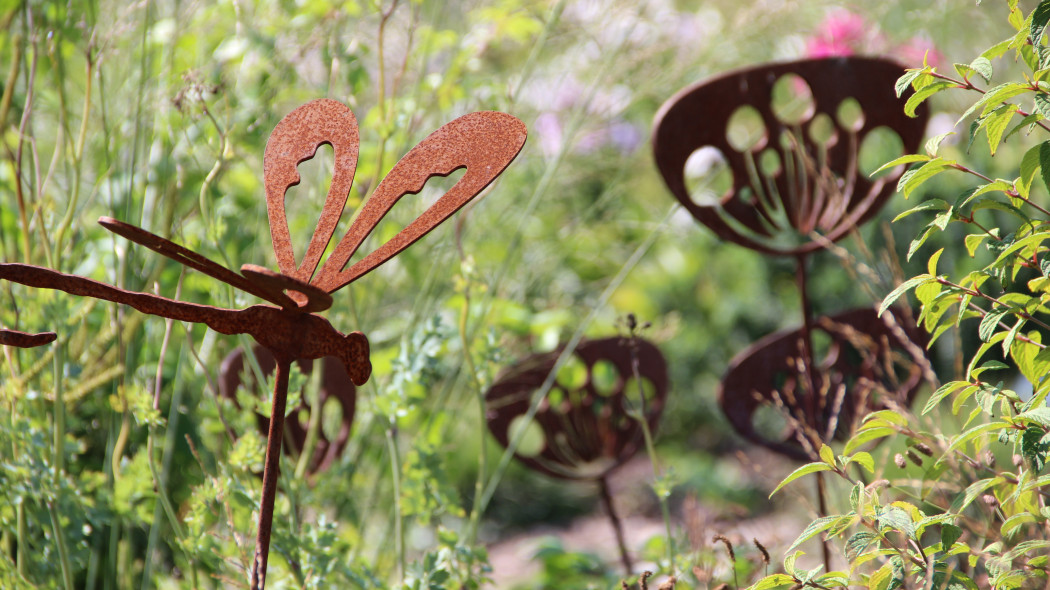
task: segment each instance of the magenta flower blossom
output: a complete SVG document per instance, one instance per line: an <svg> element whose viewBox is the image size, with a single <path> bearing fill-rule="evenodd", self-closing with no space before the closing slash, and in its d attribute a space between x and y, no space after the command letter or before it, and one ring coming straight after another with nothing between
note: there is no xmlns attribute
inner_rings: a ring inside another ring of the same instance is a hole
<svg viewBox="0 0 1050 590"><path fill-rule="evenodd" d="M806 46L807 57L815 58L853 55L864 48L867 33L871 28L861 16L848 12L836 12L827 16L821 24L816 35L808 40Z"/></svg>

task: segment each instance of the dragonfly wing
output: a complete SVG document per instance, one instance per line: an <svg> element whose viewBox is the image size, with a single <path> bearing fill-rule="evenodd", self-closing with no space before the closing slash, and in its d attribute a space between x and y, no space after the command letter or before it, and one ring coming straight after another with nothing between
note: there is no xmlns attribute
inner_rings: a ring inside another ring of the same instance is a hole
<svg viewBox="0 0 1050 590"><path fill-rule="evenodd" d="M343 237L312 282L325 291L330 293L355 280L399 253L453 214L488 186L513 160L523 147L527 134L525 124L507 113L488 111L472 113L458 118L431 134L401 159L375 190L348 231ZM445 176L464 166L466 171L461 179L431 206L393 238L347 269L342 270L364 239L402 196L420 192L428 179L434 176Z"/></svg>
<svg viewBox="0 0 1050 590"><path fill-rule="evenodd" d="M293 310L299 306L291 299L279 291L275 292L263 288L233 271L203 256L173 242L143 229L108 217L100 217L99 222L105 228L131 241L139 244L180 263L281 307Z"/></svg>
<svg viewBox="0 0 1050 590"><path fill-rule="evenodd" d="M333 235L349 194L357 165L359 142L358 124L351 110L340 102L329 99L319 99L307 103L293 110L281 120L270 135L264 154L264 175L268 213L274 250L281 273L308 282ZM325 144L332 145L335 159L332 180L316 228L301 264L297 264L291 241L287 218L285 198L287 189L300 183L298 165L314 156L318 148Z"/></svg>

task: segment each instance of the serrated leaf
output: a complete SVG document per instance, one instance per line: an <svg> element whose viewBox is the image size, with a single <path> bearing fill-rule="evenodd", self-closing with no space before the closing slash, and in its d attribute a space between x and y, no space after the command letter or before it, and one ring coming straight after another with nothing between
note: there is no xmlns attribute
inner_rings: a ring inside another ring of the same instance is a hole
<svg viewBox="0 0 1050 590"><path fill-rule="evenodd" d="M927 414L935 408L942 400L956 391L968 387L977 387L965 381L953 381L942 385L934 392L921 413L923 415Z"/></svg>
<svg viewBox="0 0 1050 590"><path fill-rule="evenodd" d="M1039 147L1040 169L1041 177L1044 183L1048 187L1050 187L1050 141L1046 142L1043 142Z"/></svg>
<svg viewBox="0 0 1050 590"><path fill-rule="evenodd" d="M1034 97L1033 101L1034 109L1037 113L1045 117L1050 118L1050 95L1044 92L1037 92Z"/></svg>
<svg viewBox="0 0 1050 590"><path fill-rule="evenodd" d="M831 466L825 463L810 463L798 468L786 477L769 495L770 498L778 492L782 488L789 483L803 476L814 473L832 470Z"/></svg>
<svg viewBox="0 0 1050 590"><path fill-rule="evenodd" d="M941 255L943 254L945 248L941 248L931 255L928 262L927 269L929 274L935 276L937 275L937 264Z"/></svg>
<svg viewBox="0 0 1050 590"><path fill-rule="evenodd" d="M935 280L934 277L928 274L924 274L912 278L901 284L885 297L879 309L878 314L879 317L895 302L899 299L902 294L918 285L931 280Z"/></svg>
<svg viewBox="0 0 1050 590"><path fill-rule="evenodd" d="M898 181L896 190L908 198L911 193L923 183L938 174L942 172L956 162L942 159L938 157L925 163L920 167L911 169L904 173Z"/></svg>
<svg viewBox="0 0 1050 590"><path fill-rule="evenodd" d="M1017 109L1016 105L1007 104L998 107L989 112L983 119L983 124L985 128L991 155L995 155L1003 135L1009 123Z"/></svg>
<svg viewBox="0 0 1050 590"><path fill-rule="evenodd" d="M982 435L1003 430L1013 426L1007 422L997 421L978 425L955 437L947 450L953 451Z"/></svg>
<svg viewBox="0 0 1050 590"><path fill-rule="evenodd" d="M1046 28L1048 22L1050 22L1050 5L1046 2L1041 2L1030 15L1030 22L1029 35L1034 45L1040 45L1041 39Z"/></svg>
<svg viewBox="0 0 1050 590"><path fill-rule="evenodd" d="M1043 406L1041 407L1032 409L1022 413L1017 416L1016 419L1035 423L1045 427L1050 427L1050 407Z"/></svg>
<svg viewBox="0 0 1050 590"><path fill-rule="evenodd" d="M795 549L801 544L818 534L834 526L840 519L845 518L850 521L853 517L833 515L819 518L810 523L789 547L786 551L789 553Z"/></svg>
<svg viewBox="0 0 1050 590"><path fill-rule="evenodd" d="M992 63L988 58L981 56L972 61L969 65L970 68L975 71L988 83L993 75L993 68Z"/></svg>
<svg viewBox="0 0 1050 590"><path fill-rule="evenodd" d="M915 117L917 108L930 97L939 92L949 88L956 87L954 83L944 81L940 81L921 88L911 95L906 102L904 109L905 114L909 117Z"/></svg>
<svg viewBox="0 0 1050 590"><path fill-rule="evenodd" d="M911 85L911 84L923 71L916 69L906 71L895 83L895 89L896 95L899 99L903 94Z"/></svg>
<svg viewBox="0 0 1050 590"><path fill-rule="evenodd" d="M1035 176L1041 169L1040 144L1031 148L1026 151L1021 160L1020 167L1020 175L1017 182L1018 186L1018 191L1025 197L1029 194L1031 185L1034 180Z"/></svg>
<svg viewBox="0 0 1050 590"><path fill-rule="evenodd" d="M913 208L903 212L893 219L894 222L918 212L930 210L946 210L951 208L951 205L941 199L934 198L928 200Z"/></svg>
<svg viewBox="0 0 1050 590"><path fill-rule="evenodd" d="M978 329L978 336L984 342L989 342L992 336L999 327L999 323L1002 318L1011 312L1011 308L1005 307L998 307L986 313L982 319Z"/></svg>
<svg viewBox="0 0 1050 590"><path fill-rule="evenodd" d="M878 544L879 537L877 533L870 531L859 531L851 536L846 542L844 546L844 552L848 561L852 562L858 557L866 552L869 547Z"/></svg>
<svg viewBox="0 0 1050 590"><path fill-rule="evenodd" d="M947 137L957 134L953 131L949 131L932 137L925 143L924 149L929 156L936 156L940 145Z"/></svg>
<svg viewBox="0 0 1050 590"><path fill-rule="evenodd" d="M919 154L910 154L899 157L884 164L869 175L870 178L885 170L899 166L916 162L926 162L932 159L930 156Z"/></svg>
<svg viewBox="0 0 1050 590"><path fill-rule="evenodd" d="M897 434L897 430L890 427L879 427L868 429L860 430L848 440L844 448L844 454L850 454L859 447L872 441Z"/></svg>
<svg viewBox="0 0 1050 590"><path fill-rule="evenodd" d="M962 532L961 528L953 524L946 523L941 525L941 536L942 550L947 553L950 549L961 536Z"/></svg>
<svg viewBox="0 0 1050 590"><path fill-rule="evenodd" d="M1008 537L1020 527L1026 524L1038 522L1038 518L1030 513L1025 512L1016 514L1007 519L1003 524L1000 531L1004 537Z"/></svg>
<svg viewBox="0 0 1050 590"><path fill-rule="evenodd" d="M794 578L786 574L778 573L762 578L747 590L770 590L782 586L796 583Z"/></svg>

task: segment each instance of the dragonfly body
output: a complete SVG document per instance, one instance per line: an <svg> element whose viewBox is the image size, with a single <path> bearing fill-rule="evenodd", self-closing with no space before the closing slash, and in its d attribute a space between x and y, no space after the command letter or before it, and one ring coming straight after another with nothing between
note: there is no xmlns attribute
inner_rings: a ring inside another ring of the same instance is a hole
<svg viewBox="0 0 1050 590"><path fill-rule="evenodd" d="M319 359L329 355L342 361L355 385L363 385L369 378L371 371L368 340L363 333L356 331L346 335L337 330L324 317L294 309L286 309L264 304L255 305L239 310L228 309L173 300L155 295L124 290L90 279L29 265L3 262L0 266L0 278L33 287L61 290L71 294L106 300L127 305L144 313L187 322L203 323L217 332L228 335L247 334L273 353L276 358L290 362L296 359Z"/></svg>

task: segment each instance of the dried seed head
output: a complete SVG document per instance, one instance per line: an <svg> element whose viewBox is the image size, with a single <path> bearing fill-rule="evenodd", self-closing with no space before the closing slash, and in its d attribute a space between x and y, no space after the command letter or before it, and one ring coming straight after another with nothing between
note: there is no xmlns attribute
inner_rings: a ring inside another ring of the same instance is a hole
<svg viewBox="0 0 1050 590"><path fill-rule="evenodd" d="M928 457L932 457L933 453L932 449L925 443L919 442L914 445L915 449Z"/></svg>
<svg viewBox="0 0 1050 590"><path fill-rule="evenodd" d="M698 566L692 566L692 572L696 579L700 582L705 582L709 577L708 573L703 570Z"/></svg>
<svg viewBox="0 0 1050 590"><path fill-rule="evenodd" d="M771 562L769 554L767 550L757 539L758 538L753 538L753 543L759 550L762 556L762 560L767 567Z"/></svg>
<svg viewBox="0 0 1050 590"><path fill-rule="evenodd" d="M658 590L675 590L676 582L677 581L676 577L672 575L671 577L670 577L658 587Z"/></svg>
<svg viewBox="0 0 1050 590"><path fill-rule="evenodd" d="M629 586L627 582L625 580L621 580L621 584L622 590L629 590Z"/></svg>
<svg viewBox="0 0 1050 590"><path fill-rule="evenodd" d="M1012 462L1015 467L1017 467L1021 466L1023 462L1023 458L1022 456L1018 454L1014 454L1012 457Z"/></svg>
<svg viewBox="0 0 1050 590"><path fill-rule="evenodd" d="M897 453L894 457L894 462L897 467L901 469L905 468L906 464L906 461L904 457L901 453Z"/></svg>
<svg viewBox="0 0 1050 590"><path fill-rule="evenodd" d="M986 505L990 506L994 506L998 504L998 501L993 494L982 494L982 500Z"/></svg>
<svg viewBox="0 0 1050 590"><path fill-rule="evenodd" d="M914 465L921 467L923 466L923 462L920 456L911 450L910 449L906 452L906 456Z"/></svg>
<svg viewBox="0 0 1050 590"><path fill-rule="evenodd" d="M648 590L647 580L653 575L653 572L647 570L642 573L639 579L639 584L642 590Z"/></svg>
<svg viewBox="0 0 1050 590"><path fill-rule="evenodd" d="M885 479L879 479L872 482L866 486L866 491L870 493L882 488L890 485L889 481Z"/></svg>
<svg viewBox="0 0 1050 590"><path fill-rule="evenodd" d="M720 534L713 537L713 541L718 541L723 543L726 547L731 560L735 562L735 554L733 546L729 539L723 535Z"/></svg>

